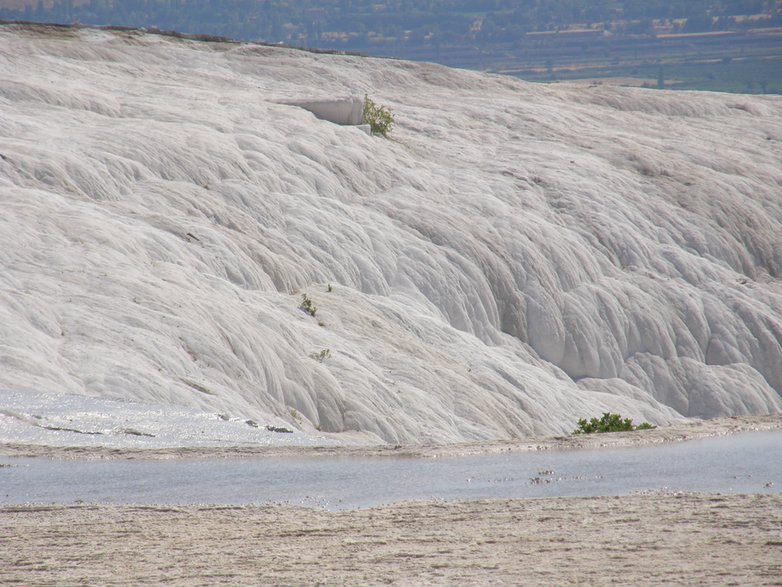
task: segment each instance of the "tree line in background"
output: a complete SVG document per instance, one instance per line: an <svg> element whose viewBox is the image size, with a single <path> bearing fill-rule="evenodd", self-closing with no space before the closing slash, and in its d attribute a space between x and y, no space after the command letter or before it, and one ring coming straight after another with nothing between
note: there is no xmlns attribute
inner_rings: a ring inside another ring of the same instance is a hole
<svg viewBox="0 0 782 587"><path fill-rule="evenodd" d="M411 44L470 43L479 45L513 41L526 33L581 28L610 31L615 34L654 34L658 32L705 32L717 30L782 26L782 0L386 0L117 0L31 0L23 10L0 9L0 19L155 28L185 33L216 35L242 40L262 41L328 49L360 49L379 41Z"/></svg>

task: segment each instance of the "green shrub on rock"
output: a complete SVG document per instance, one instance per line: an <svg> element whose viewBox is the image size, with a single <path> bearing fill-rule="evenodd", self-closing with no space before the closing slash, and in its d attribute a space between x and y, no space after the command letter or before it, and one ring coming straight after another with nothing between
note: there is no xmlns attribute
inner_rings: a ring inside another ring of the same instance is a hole
<svg viewBox="0 0 782 587"><path fill-rule="evenodd" d="M385 137L390 132L394 122L394 116L386 107L378 105L367 96L365 94L363 110L363 120L365 124L369 124L371 129L372 134L379 134Z"/></svg>
<svg viewBox="0 0 782 587"><path fill-rule="evenodd" d="M578 419L578 427L572 434L584 434L614 432L642 430L656 428L651 424L646 422L635 426L630 418L622 419L621 415L607 412L599 419L594 417L589 421L582 419Z"/></svg>
<svg viewBox="0 0 782 587"><path fill-rule="evenodd" d="M314 317L317 311L317 309L314 305L311 299L306 294L302 294L302 301L299 307L302 310Z"/></svg>

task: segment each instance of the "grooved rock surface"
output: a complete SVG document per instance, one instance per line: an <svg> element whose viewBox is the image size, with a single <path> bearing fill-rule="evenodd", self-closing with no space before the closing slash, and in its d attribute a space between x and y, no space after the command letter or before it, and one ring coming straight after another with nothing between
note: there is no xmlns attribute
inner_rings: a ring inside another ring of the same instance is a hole
<svg viewBox="0 0 782 587"><path fill-rule="evenodd" d="M310 431L360 431L366 439L400 443L448 442L570 432L577 419L609 411L661 425L693 417L779 413L782 402L782 99L770 97L540 84L423 64L311 53L256 45L200 42L134 32L3 25L0 36L0 387L184 406ZM282 103L308 97L365 95L392 109L397 123L389 141L317 118L307 110ZM303 294L317 313L302 312Z"/></svg>

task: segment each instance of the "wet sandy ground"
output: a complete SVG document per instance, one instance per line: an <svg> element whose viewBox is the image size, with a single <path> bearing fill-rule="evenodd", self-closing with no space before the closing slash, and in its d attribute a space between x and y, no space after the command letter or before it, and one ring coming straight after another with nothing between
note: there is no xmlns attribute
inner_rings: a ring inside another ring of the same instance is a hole
<svg viewBox="0 0 782 587"><path fill-rule="evenodd" d="M718 585L782 585L782 495L740 495L644 494L613 498L566 498L444 503L408 503L369 509L337 512L285 507L180 508L79 506L43 508L10 507L0 511L0 584L49 585L383 585L565 585L569 584Z"/></svg>
<svg viewBox="0 0 782 587"><path fill-rule="evenodd" d="M286 506L188 507L122 506L9 506L0 508L0 584L43 585L384 585L573 585L577 584L710 585L782 585L782 494L730 495L648 493L617 497L402 503L366 509L333 512ZM639 433L438 447L342 449L349 454L476 454L515 450L543 450L661 443L748 430L770 430L782 428L782 416L754 418L731 418ZM88 455L64 449L4 446L3 454L66 457L83 456L124 458L193 456L190 450L121 455L109 450ZM330 449L309 449L308 454L334 454Z"/></svg>

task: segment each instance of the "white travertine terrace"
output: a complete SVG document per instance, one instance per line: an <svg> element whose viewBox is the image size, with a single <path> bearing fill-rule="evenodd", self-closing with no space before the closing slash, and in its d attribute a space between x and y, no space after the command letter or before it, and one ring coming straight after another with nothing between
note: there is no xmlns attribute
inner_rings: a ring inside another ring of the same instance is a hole
<svg viewBox="0 0 782 587"><path fill-rule="evenodd" d="M535 85L504 77L407 62L310 53L282 48L199 42L140 33L0 26L0 387L184 406L323 432L357 431L388 442L444 442L570 432L577 419L610 411L659 424L695 417L782 412L782 98L573 85ZM307 110L281 102L365 94L394 111L397 125L388 140L318 118ZM303 293L318 307L314 317L299 308Z"/></svg>
<svg viewBox="0 0 782 587"><path fill-rule="evenodd" d="M331 122L336 124L357 126L363 124L363 100L355 96L340 98L300 98L289 100L283 100L279 103L300 107L313 113L317 118Z"/></svg>

